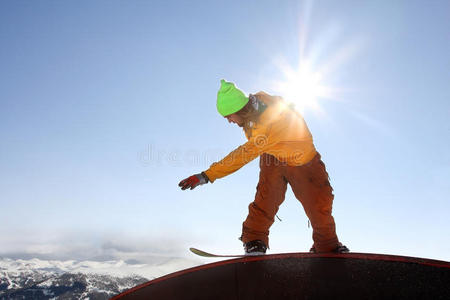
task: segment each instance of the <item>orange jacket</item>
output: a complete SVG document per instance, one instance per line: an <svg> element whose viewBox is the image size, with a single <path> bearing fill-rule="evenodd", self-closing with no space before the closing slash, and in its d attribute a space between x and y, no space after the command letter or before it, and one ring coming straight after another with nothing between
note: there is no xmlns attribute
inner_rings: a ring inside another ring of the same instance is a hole
<svg viewBox="0 0 450 300"><path fill-rule="evenodd" d="M236 171L263 153L266 153L274 156L280 161L286 163L291 166L296 166L304 164L312 160L316 153L312 136L302 116L297 112L290 108L282 98L268 95L262 91L254 95L261 101L268 105L267 106L249 132L245 132L248 141L230 153L220 161L212 164L205 172L211 182L228 175Z"/></svg>

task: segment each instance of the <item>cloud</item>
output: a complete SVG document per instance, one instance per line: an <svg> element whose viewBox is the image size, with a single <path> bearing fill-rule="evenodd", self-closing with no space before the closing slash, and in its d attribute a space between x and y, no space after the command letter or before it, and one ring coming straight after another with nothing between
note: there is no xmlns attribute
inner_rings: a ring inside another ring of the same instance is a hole
<svg viewBox="0 0 450 300"><path fill-rule="evenodd" d="M37 234L36 232L16 232L13 234L0 231L0 256L18 259L38 258L48 260L74 260L78 261L87 260L97 261L120 260L128 260L137 263L153 263L157 260L161 261L172 258L187 256L188 242L180 238L180 234L141 235L141 236L127 232L119 233L70 233L64 232L50 234L46 233Z"/></svg>
<svg viewBox="0 0 450 300"><path fill-rule="evenodd" d="M121 276L135 274L150 278L158 277L173 272L198 265L203 262L188 253L187 242L183 240L177 235L140 236L129 233L111 233L107 234L89 233L78 233L40 234L23 232L10 234L0 231L0 258L20 261L25 260L29 263L39 265L51 264L54 268L58 267L63 272L100 273Z"/></svg>

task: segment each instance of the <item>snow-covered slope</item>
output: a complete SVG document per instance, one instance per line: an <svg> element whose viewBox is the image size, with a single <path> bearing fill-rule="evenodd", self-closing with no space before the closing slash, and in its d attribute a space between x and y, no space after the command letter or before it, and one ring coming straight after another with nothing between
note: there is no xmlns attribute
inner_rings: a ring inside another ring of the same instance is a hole
<svg viewBox="0 0 450 300"><path fill-rule="evenodd" d="M23 274L20 276L8 276L2 279L0 295L0 299L107 299L116 294L148 280L139 276L133 276L121 278L107 275L88 274L76 273L67 273L45 277L35 272L32 274Z"/></svg>
<svg viewBox="0 0 450 300"><path fill-rule="evenodd" d="M33 259L27 260L2 258L0 262L0 299L102 299L108 299L113 295L149 280L177 270L193 266L191 261L173 258L164 258L153 264L137 264L127 263L121 260L117 261L64 261Z"/></svg>

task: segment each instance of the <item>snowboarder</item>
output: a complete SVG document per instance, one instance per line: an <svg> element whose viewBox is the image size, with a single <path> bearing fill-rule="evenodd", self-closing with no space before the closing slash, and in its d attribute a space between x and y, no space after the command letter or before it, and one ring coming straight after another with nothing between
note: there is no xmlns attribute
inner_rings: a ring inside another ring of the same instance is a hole
<svg viewBox="0 0 450 300"><path fill-rule="evenodd" d="M328 252L345 253L350 250L339 242L335 230L335 223L332 214L333 192L325 166L314 146L312 136L302 116L280 97L272 96L264 92L260 92L247 96L232 83L221 79L221 85L217 97L217 111L230 122L236 124L243 129L248 141L230 153L220 161L212 164L206 171L191 176L178 183L182 190L193 189L198 186L226 176L236 171L255 158L260 156L260 173L254 201L249 206L249 214L243 224L241 240L244 244L245 253L249 255L259 255L265 253L269 245L269 231L279 207L284 200L288 183L291 187L294 194L301 203L312 225L314 243L309 252L322 253Z"/></svg>

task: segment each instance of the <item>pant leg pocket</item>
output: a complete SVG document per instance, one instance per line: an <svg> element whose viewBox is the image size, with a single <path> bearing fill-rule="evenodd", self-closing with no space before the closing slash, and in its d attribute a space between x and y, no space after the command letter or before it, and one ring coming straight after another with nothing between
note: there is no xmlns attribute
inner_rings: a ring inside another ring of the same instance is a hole
<svg viewBox="0 0 450 300"><path fill-rule="evenodd" d="M308 174L308 179L310 183L311 184L322 191L319 191L322 193L329 194L333 192L333 189L330 183L329 176L326 170L325 164L320 159L310 166Z"/></svg>

